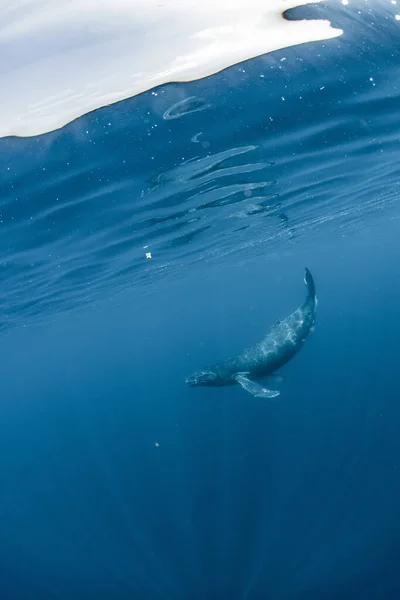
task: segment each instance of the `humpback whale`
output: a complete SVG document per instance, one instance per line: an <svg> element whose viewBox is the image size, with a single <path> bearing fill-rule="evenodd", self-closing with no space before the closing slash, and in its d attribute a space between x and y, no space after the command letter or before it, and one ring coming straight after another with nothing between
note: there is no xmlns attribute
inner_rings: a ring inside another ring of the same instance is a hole
<svg viewBox="0 0 400 600"><path fill-rule="evenodd" d="M276 323L259 343L246 349L238 355L194 373L185 380L190 387L201 386L215 386L240 385L244 390L257 397L271 398L279 395L280 391L270 388L272 382L278 383L283 380L274 373L294 357L302 347L307 337L314 327L317 302L314 280L310 271L306 267L304 281L307 287L307 294L305 300L295 311L282 321Z"/></svg>

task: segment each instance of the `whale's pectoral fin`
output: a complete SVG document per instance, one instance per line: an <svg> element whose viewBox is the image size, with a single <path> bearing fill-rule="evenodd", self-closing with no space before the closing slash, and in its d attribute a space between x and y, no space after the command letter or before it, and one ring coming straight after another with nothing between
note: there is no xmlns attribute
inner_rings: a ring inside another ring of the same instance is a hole
<svg viewBox="0 0 400 600"><path fill-rule="evenodd" d="M271 398L278 396L280 392L276 390L272 390L268 389L253 381L247 378L247 373L237 373L234 377L238 384L244 389L254 396L256 397Z"/></svg>

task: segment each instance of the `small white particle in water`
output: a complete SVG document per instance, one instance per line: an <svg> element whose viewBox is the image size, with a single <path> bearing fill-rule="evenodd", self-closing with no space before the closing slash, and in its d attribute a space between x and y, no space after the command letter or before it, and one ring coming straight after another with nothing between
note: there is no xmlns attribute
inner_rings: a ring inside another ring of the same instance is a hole
<svg viewBox="0 0 400 600"><path fill-rule="evenodd" d="M321 89L319 90L324 90L325 88L325 86L323 86L319 88Z"/></svg>
<svg viewBox="0 0 400 600"><path fill-rule="evenodd" d="M159 443L157 442L155 442L155 446L158 447L159 447Z"/></svg>
<svg viewBox="0 0 400 600"><path fill-rule="evenodd" d="M264 78L265 76L266 75L262 74L261 73L260 78Z"/></svg>
<svg viewBox="0 0 400 600"><path fill-rule="evenodd" d="M286 57L282 57L284 58L280 59L280 62L282 62L286 60Z"/></svg>
<svg viewBox="0 0 400 600"><path fill-rule="evenodd" d="M285 101L285 98L283 97L281 97L282 101Z"/></svg>
<svg viewBox="0 0 400 600"><path fill-rule="evenodd" d="M371 81L373 81L375 80L371 77L370 76L369 81L373 82Z"/></svg>
<svg viewBox="0 0 400 600"><path fill-rule="evenodd" d="M400 20L400 15L395 15L395 19L398 20Z"/></svg>
<svg viewBox="0 0 400 600"><path fill-rule="evenodd" d="M393 5L397 4L396 0L391 0L391 2Z"/></svg>
<svg viewBox="0 0 400 600"><path fill-rule="evenodd" d="M151 259L152 257L152 256L151 252L146 252L146 259Z"/></svg>
<svg viewBox="0 0 400 600"><path fill-rule="evenodd" d="M349 3L349 1L347 0L342 0L342 4L344 5L348 5Z"/></svg>

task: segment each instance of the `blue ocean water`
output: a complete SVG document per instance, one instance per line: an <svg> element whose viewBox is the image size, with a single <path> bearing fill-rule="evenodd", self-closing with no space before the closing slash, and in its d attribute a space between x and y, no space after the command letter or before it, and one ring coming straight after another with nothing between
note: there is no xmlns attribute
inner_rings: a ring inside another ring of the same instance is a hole
<svg viewBox="0 0 400 600"><path fill-rule="evenodd" d="M345 33L337 39L287 48L252 60L197 82L169 84L87 115L59 130L36 138L0 139L2 400L0 406L1 493L0 498L0 597L8 600L179 599L242 600L391 599L399 598L400 470L398 343L400 332L399 224L400 152L400 54L395 4L314 5L288 11L286 18L328 18ZM273 323L295 309L304 297L304 266L314 273L319 301L316 327L302 351L284 368L281 395L272 401L252 397L238 387L189 389L184 377L203 366L224 358L259 340Z"/></svg>

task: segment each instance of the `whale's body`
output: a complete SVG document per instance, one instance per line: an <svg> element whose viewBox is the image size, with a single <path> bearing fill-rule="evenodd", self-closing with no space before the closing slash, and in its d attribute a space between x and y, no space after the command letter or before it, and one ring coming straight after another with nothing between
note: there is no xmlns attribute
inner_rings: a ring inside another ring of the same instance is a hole
<svg viewBox="0 0 400 600"><path fill-rule="evenodd" d="M314 281L310 271L305 269L305 282L307 286L307 296L303 303L290 315L282 321L275 324L261 341L253 346L246 349L238 355L216 364L193 374L186 379L186 383L190 386L224 386L238 384L255 396L270 397L278 395L279 391L267 389L257 382L273 375L276 380L275 372L288 362L299 352L310 332L314 326L317 301Z"/></svg>

